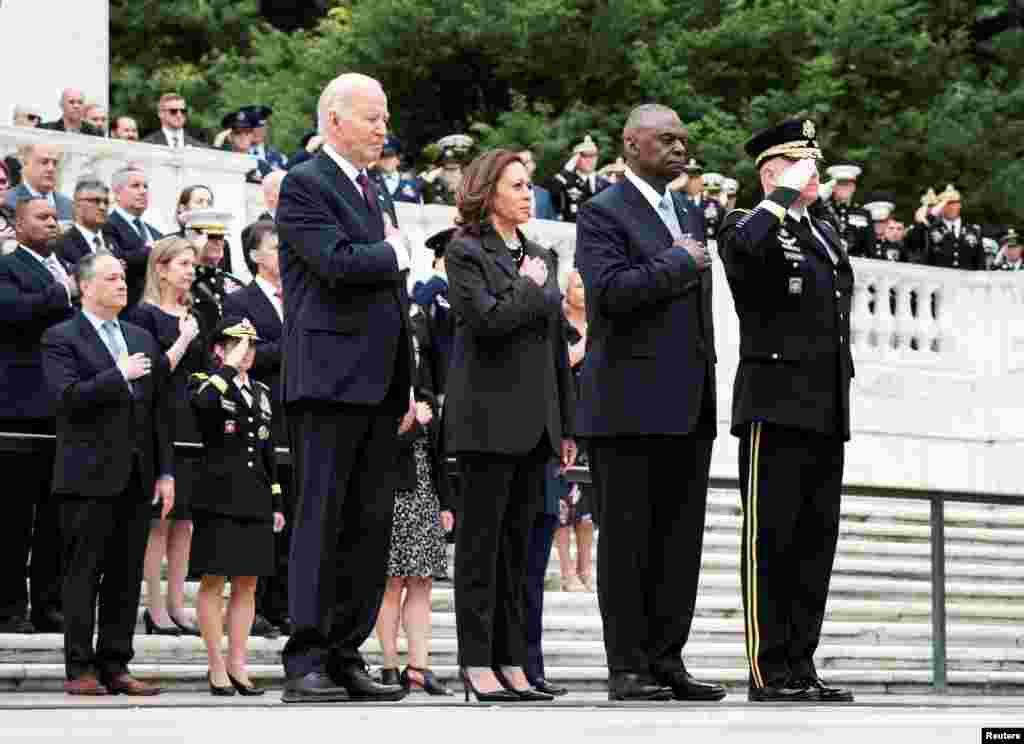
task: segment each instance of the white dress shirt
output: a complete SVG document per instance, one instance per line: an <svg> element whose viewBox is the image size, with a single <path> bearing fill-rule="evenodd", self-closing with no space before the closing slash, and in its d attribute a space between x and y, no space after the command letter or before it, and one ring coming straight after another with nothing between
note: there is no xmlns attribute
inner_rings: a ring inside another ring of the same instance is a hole
<svg viewBox="0 0 1024 744"><path fill-rule="evenodd" d="M101 340L108 349L115 361L115 365L121 373L123 378L130 389L133 388L124 371L119 367L117 355L109 347L108 337L102 327L106 321L83 309L82 313L93 326ZM119 334L122 347L127 353L128 347L118 319L114 319L117 334Z"/></svg>
<svg viewBox="0 0 1024 744"><path fill-rule="evenodd" d="M171 148L176 148L184 147L184 129L174 130L164 127L162 130Z"/></svg>
<svg viewBox="0 0 1024 744"><path fill-rule="evenodd" d="M337 152L331 144L325 144L322 149L339 167L351 181L357 192L363 194L365 200L366 195L362 188L356 180L360 174L366 174L365 170L358 169ZM404 238L392 236L385 239L394 249L397 265L400 272L410 268L411 261L409 252L404 244ZM388 215L382 215L382 219L389 220Z"/></svg>
<svg viewBox="0 0 1024 744"><path fill-rule="evenodd" d="M103 234L93 232L78 223L75 223L75 227L82 235L85 239L89 247L91 253L97 253L97 248L94 241L99 238L101 249L109 251L109 247L102 235Z"/></svg>
<svg viewBox="0 0 1024 744"><path fill-rule="evenodd" d="M276 296L277 288L272 284L261 276L257 275L254 280L255 284L263 291L272 305L283 322L283 306L282 299Z"/></svg>
<svg viewBox="0 0 1024 744"><path fill-rule="evenodd" d="M143 235L141 236L144 243L152 242L154 238L145 222L144 218L133 215L129 213L120 206L114 206L112 212L120 215L137 234L135 220L138 219L142 222Z"/></svg>
<svg viewBox="0 0 1024 744"><path fill-rule="evenodd" d="M955 237L959 238L961 230L961 219L959 218L953 221L945 220L944 221L947 229L955 235Z"/></svg>

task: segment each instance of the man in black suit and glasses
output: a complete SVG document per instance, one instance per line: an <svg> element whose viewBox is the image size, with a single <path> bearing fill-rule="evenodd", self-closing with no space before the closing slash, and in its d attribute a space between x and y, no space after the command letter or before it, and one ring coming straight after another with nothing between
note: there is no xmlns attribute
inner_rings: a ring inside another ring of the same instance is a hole
<svg viewBox="0 0 1024 744"><path fill-rule="evenodd" d="M684 198L666 187L686 166L688 134L676 113L662 105L646 104L631 112L622 135L627 167L625 178L584 203L578 216L576 260L585 285L589 338L580 386L579 435L588 438L591 468L600 503L600 526L598 591L609 670L610 700L719 700L726 694L721 686L697 681L686 671L681 655L693 617L700 565L711 449L716 430L710 258L705 248L687 234L693 232Z"/></svg>
<svg viewBox="0 0 1024 744"><path fill-rule="evenodd" d="M284 292L283 389L293 460L296 506L290 555L289 606L295 630L283 652L286 677L284 702L399 699L406 693L400 685L382 685L371 679L358 649L372 631L385 585L394 501L393 480L399 426L409 427L415 412L411 396L412 356L405 285L409 259L406 240L396 227L389 201L382 204L365 169L378 158L387 133L388 101L378 81L361 75L345 73L326 86L318 106L319 130L326 140L321 153L291 170L283 183L276 219L281 239L279 256Z"/></svg>
<svg viewBox="0 0 1024 744"><path fill-rule="evenodd" d="M170 436L171 409L167 386L168 369L158 343L145 330L117 319L128 298L122 261L106 252L82 257L76 269L82 296L82 310L43 334L43 370L57 407L57 450L52 489L62 500L65 571L64 583L66 692L75 695L156 695L161 690L129 675L127 665L133 657L133 640L152 505L162 500L162 517L166 517L174 502L173 443ZM99 631L95 649L92 641L98 602Z"/></svg>

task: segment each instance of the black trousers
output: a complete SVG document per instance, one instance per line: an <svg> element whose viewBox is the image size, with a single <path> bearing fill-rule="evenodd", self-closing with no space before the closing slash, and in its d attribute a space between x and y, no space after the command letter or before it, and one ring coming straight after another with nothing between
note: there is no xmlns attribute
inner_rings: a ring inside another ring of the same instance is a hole
<svg viewBox="0 0 1024 744"><path fill-rule="evenodd" d="M844 441L840 438L756 421L740 440L739 469L744 518L741 545L741 568L747 652L752 686L761 687L784 683L790 677L815 675L813 656L819 641L839 529L841 484L844 461Z"/></svg>
<svg viewBox="0 0 1024 744"><path fill-rule="evenodd" d="M35 454L4 453L0 458L0 469L7 474L17 474L17 486L11 489L5 501L5 515L0 532L0 613L0 620L27 616L30 600L33 617L61 607L62 573L62 554L60 501L50 493L55 459L51 443L45 451Z"/></svg>
<svg viewBox="0 0 1024 744"><path fill-rule="evenodd" d="M553 455L546 434L535 448L525 455L471 454L458 455L462 477L462 506L456 527L455 573L454 582L459 659L462 666L471 667L524 666L526 662L526 575L531 532L535 517L543 508L546 464Z"/></svg>
<svg viewBox="0 0 1024 744"><path fill-rule="evenodd" d="M678 670L682 665L681 653L688 637L694 612L702 549L708 479L713 437L709 431L685 436L656 436L595 438L587 441L591 472L601 508L598 548L598 595L609 671L641 673Z"/></svg>
<svg viewBox="0 0 1024 744"><path fill-rule="evenodd" d="M397 429L400 417L389 407L378 406L361 408L320 403L295 405L288 410L293 466L293 492L296 496L289 562L288 600L294 631L283 651L285 673L292 678L314 671L331 673L347 665L363 663L358 649L373 630L385 586L394 504L394 466L397 453Z"/></svg>
<svg viewBox="0 0 1024 744"><path fill-rule="evenodd" d="M89 671L98 674L101 680L126 671L126 666L133 657L133 640L141 591L144 557L151 519L151 494L143 494L136 473L128 489L117 496L102 500L65 496L61 507L65 548L65 576L63 590L65 663L67 679L76 679ZM99 630L95 651L92 645L98 599Z"/></svg>
<svg viewBox="0 0 1024 744"><path fill-rule="evenodd" d="M292 488L288 478L283 474L284 468L280 468L281 472L282 498L284 506L285 528L274 536L275 554L275 573L270 576L261 577L258 581L255 600L255 611L274 624L279 624L289 615L288 602L288 572L292 526L294 520L295 508Z"/></svg>
<svg viewBox="0 0 1024 744"><path fill-rule="evenodd" d="M527 654L525 672L529 681L545 679L545 671L542 646L544 590L545 579L555 533L558 527L558 515L539 512L535 518L530 533L527 563L525 599L526 603L526 634Z"/></svg>

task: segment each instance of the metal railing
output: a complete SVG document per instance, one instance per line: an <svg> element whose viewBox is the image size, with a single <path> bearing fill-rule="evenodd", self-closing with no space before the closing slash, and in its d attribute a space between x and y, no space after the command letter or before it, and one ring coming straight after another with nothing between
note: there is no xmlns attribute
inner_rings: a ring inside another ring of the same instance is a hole
<svg viewBox="0 0 1024 744"><path fill-rule="evenodd" d="M893 499L921 500L930 502L931 591L932 607L932 686L935 693L948 692L947 671L947 637L945 551L945 503L951 502L1024 506L1024 495L986 492L886 487L858 484L843 484L843 495ZM51 434L35 434L0 432L0 452L36 453L54 445L55 436ZM566 472L568 481L591 484L589 468L577 465ZM712 476L709 480L709 487L723 489L739 489L738 479ZM186 442L175 442L176 452L192 454L203 449L202 443ZM278 463L290 467L291 461L289 448L277 446Z"/></svg>

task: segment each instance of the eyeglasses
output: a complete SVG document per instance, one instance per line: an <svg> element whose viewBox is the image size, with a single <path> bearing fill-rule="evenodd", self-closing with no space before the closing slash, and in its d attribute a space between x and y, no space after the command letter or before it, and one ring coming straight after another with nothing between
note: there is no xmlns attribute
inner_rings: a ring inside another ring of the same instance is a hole
<svg viewBox="0 0 1024 744"><path fill-rule="evenodd" d="M165 108L164 111L169 114L174 115L186 115L187 111L187 107L183 107L179 108Z"/></svg>
<svg viewBox="0 0 1024 744"><path fill-rule="evenodd" d="M91 197L80 197L77 201L84 202L93 204L97 206L109 206L110 202L109 198Z"/></svg>

